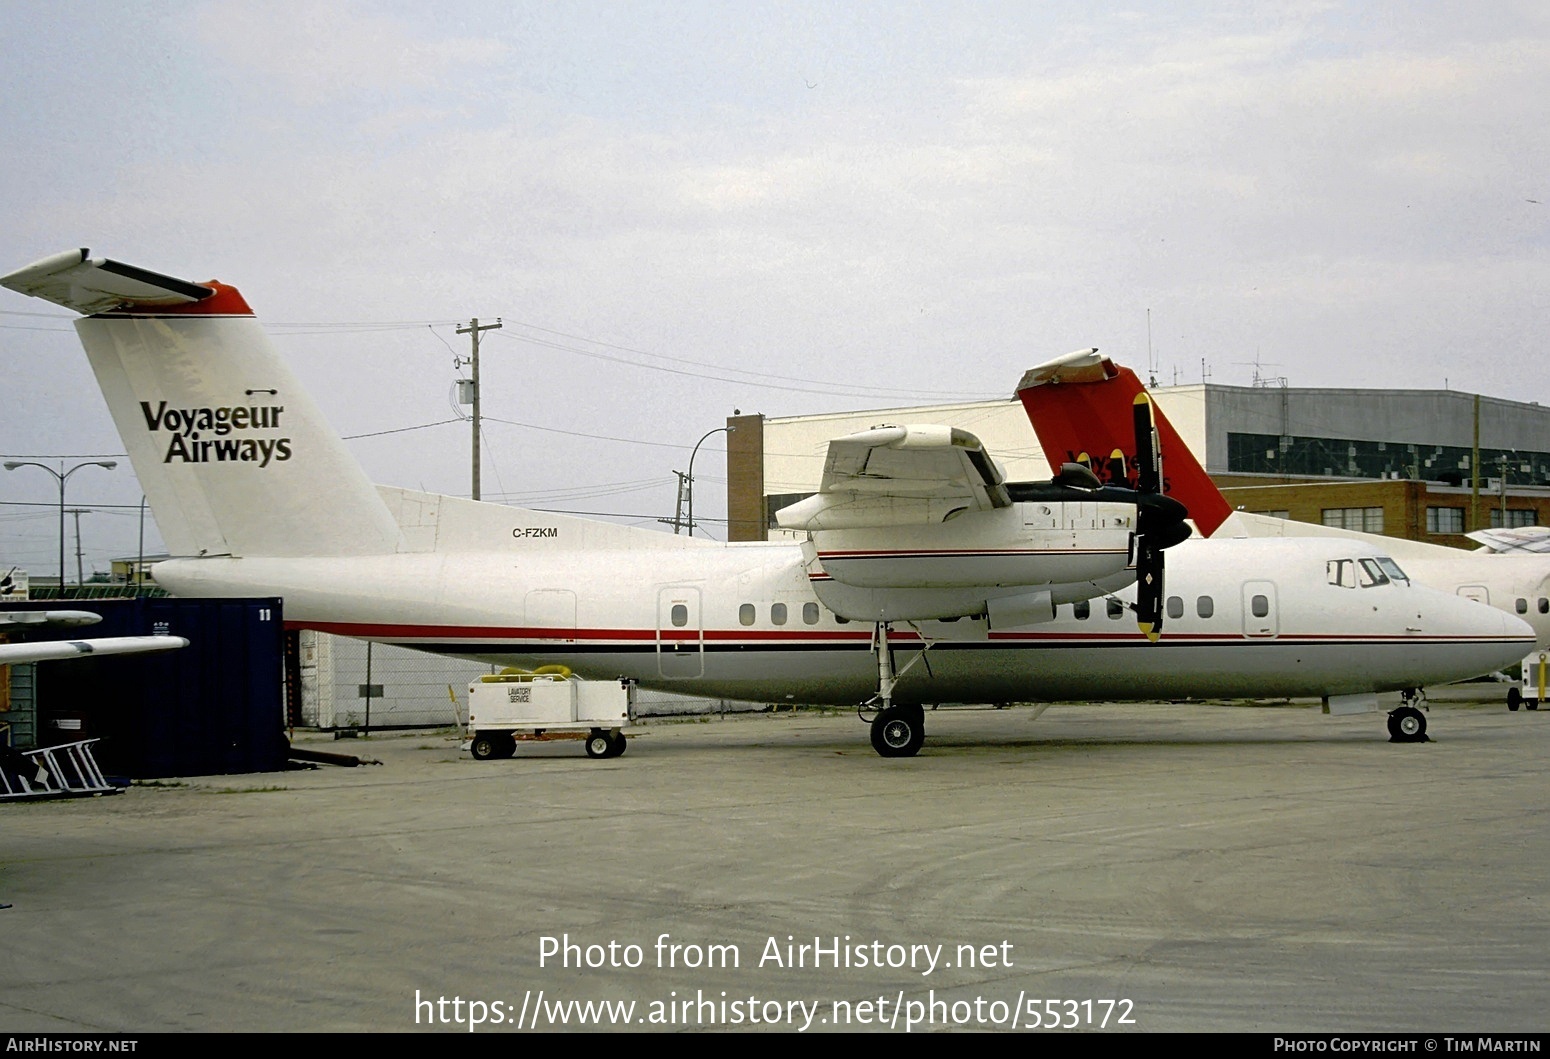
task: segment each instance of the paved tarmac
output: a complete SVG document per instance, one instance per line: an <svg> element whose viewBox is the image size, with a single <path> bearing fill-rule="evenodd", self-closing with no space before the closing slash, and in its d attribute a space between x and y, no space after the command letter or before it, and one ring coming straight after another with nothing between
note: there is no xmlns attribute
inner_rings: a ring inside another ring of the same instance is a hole
<svg viewBox="0 0 1550 1059"><path fill-rule="evenodd" d="M1528 1032L1549 1028L1550 871L1550 712L1508 714L1496 687L1489 703L1433 700L1429 744L1389 744L1380 715L1328 718L1310 705L1100 705L930 713L926 748L915 759L880 760L853 714L770 714L643 725L620 759L588 760L578 741L523 745L512 760L473 762L450 731L348 740L298 734L298 745L374 756L380 765L137 785L120 796L0 807L0 1032L413 1031L508 1033L583 1022L590 1000L634 1005L591 1010L591 1021L637 1029L990 1029L1050 1023L1131 1031Z"/></svg>

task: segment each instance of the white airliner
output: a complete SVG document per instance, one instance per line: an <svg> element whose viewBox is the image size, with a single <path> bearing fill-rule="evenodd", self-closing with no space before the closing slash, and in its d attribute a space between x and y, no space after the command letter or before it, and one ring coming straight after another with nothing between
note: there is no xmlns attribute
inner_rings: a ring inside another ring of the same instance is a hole
<svg viewBox="0 0 1550 1059"><path fill-rule="evenodd" d="M291 623L505 665L568 665L580 675L743 699L871 705L872 744L882 756L914 755L923 743L923 703L1276 695L1326 696L1333 710L1376 706L1375 693L1467 678L1523 655L1533 632L1511 615L1409 584L1382 552L1350 541L1183 541L1179 509L1152 490L1107 490L1074 469L1043 485L1006 483L972 436L944 427L892 426L835 441L819 497L783 517L809 531L807 542L725 544L371 484L275 352L237 290L218 282L192 283L77 252L61 254L0 278L0 284L90 314L75 325L169 548L181 557L157 565L155 579L178 596L281 595ZM1356 594L1328 584L1325 565L1345 558L1384 575ZM1407 706L1395 736L1424 738L1424 717ZM1136 565L1148 583L1135 604ZM901 668L892 657L901 648L915 653ZM1173 595L1163 593L1162 548Z"/></svg>
<svg viewBox="0 0 1550 1059"><path fill-rule="evenodd" d="M1509 709L1525 704L1533 710L1550 690L1550 545L1550 530L1540 527L1482 530L1467 535L1484 546L1472 551L1233 510L1160 410L1153 410L1155 426L1168 453L1167 494L1185 504L1201 533L1213 538L1352 538L1395 559L1418 584L1462 596L1513 613L1534 628L1535 648L1525 660L1527 687L1508 689ZM1019 394L1050 461L1078 461L1111 481L1126 481L1132 401L1145 390L1133 371L1098 355L1094 349L1061 358L1026 376ZM1357 587L1361 571L1335 566L1329 576L1345 587Z"/></svg>

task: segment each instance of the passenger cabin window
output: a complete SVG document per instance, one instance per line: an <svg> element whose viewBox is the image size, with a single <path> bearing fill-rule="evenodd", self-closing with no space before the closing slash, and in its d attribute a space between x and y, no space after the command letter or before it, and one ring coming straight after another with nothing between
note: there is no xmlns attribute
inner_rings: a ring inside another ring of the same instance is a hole
<svg viewBox="0 0 1550 1059"><path fill-rule="evenodd" d="M1263 618L1269 614L1269 604L1268 597L1262 594L1255 594L1251 599L1251 612L1254 617Z"/></svg>
<svg viewBox="0 0 1550 1059"><path fill-rule="evenodd" d="M1184 611L1184 603L1181 597L1177 596L1169 596L1166 602L1166 613L1168 618L1173 619L1178 619L1183 617Z"/></svg>
<svg viewBox="0 0 1550 1059"><path fill-rule="evenodd" d="M774 603L771 607L771 620L774 625L781 626L785 624L787 620L787 606L783 603Z"/></svg>
<svg viewBox="0 0 1550 1059"><path fill-rule="evenodd" d="M1203 595L1197 598L1196 608L1197 616L1203 619L1207 619L1212 617L1214 613L1214 603L1212 597Z"/></svg>
<svg viewBox="0 0 1550 1059"><path fill-rule="evenodd" d="M803 604L803 620L806 625L814 625L818 623L820 614L818 603L811 602Z"/></svg>
<svg viewBox="0 0 1550 1059"><path fill-rule="evenodd" d="M739 609L739 621L744 626L752 626L756 619L756 609L754 605L750 603L743 603Z"/></svg>
<svg viewBox="0 0 1550 1059"><path fill-rule="evenodd" d="M671 609L670 614L670 619L673 626L678 627L683 627L687 625L688 621L688 611L686 606L682 604L674 604Z"/></svg>
<svg viewBox="0 0 1550 1059"><path fill-rule="evenodd" d="M1515 602L1515 609L1518 614L1526 614L1528 611L1528 603L1527 599L1519 597Z"/></svg>
<svg viewBox="0 0 1550 1059"><path fill-rule="evenodd" d="M1073 604L1072 611L1074 618L1078 620L1087 620L1090 615L1090 601L1084 600Z"/></svg>
<svg viewBox="0 0 1550 1059"><path fill-rule="evenodd" d="M1540 597L1538 600L1538 611L1542 614L1550 614L1550 598Z"/></svg>
<svg viewBox="0 0 1550 1059"><path fill-rule="evenodd" d="M1106 602L1106 606L1107 616L1111 619L1118 619L1124 616L1124 604L1120 600L1113 598L1109 598Z"/></svg>

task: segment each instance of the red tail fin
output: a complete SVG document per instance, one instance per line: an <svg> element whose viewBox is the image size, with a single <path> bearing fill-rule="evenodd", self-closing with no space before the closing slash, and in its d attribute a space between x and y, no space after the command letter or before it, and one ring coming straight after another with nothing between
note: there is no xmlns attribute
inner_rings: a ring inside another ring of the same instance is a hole
<svg viewBox="0 0 1550 1059"><path fill-rule="evenodd" d="M1096 348L1060 358L1027 371L1016 390L1052 466L1068 462L1086 463L1103 482L1135 488L1138 482L1133 405L1136 396L1145 390L1134 372L1098 355ZM1210 536L1232 512L1228 504L1159 408L1154 413L1163 470L1162 491L1183 503L1202 534Z"/></svg>

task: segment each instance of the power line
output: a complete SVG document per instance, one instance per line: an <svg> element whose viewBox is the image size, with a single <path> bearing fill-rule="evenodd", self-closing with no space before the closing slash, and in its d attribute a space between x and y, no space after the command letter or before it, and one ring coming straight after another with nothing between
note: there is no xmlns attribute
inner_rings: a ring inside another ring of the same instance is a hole
<svg viewBox="0 0 1550 1059"><path fill-rule="evenodd" d="M566 344L555 339L516 334L501 335L506 338L595 359L684 376L783 391L843 396L895 399L941 398L989 399L997 395L978 392L872 387L721 366L690 358L660 354L516 320L506 320L507 324L562 339L690 367L677 368L618 357ZM375 321L309 322L264 321L265 328L278 335L295 336L403 331L442 326L457 327L452 321ZM74 318L51 314L0 310L0 316L21 315L66 321ZM20 329L67 331L68 327L56 328L15 328Z"/></svg>
<svg viewBox="0 0 1550 1059"><path fill-rule="evenodd" d="M640 355L693 365L712 370L698 371L646 363L584 349L547 339L515 334L508 334L501 337L590 358L664 373L766 389L837 396L874 398L895 400L904 398L945 397L989 399L994 395L941 391L928 391L869 387L818 380L797 378L723 367L641 351L574 336L566 337ZM785 379L781 382L757 381L761 379ZM737 375L750 376L746 378L731 377Z"/></svg>
<svg viewBox="0 0 1550 1059"><path fill-rule="evenodd" d="M341 440L353 440L402 433L415 431L434 427L463 422L461 418L455 418L412 426L387 429L378 431L341 436Z"/></svg>

